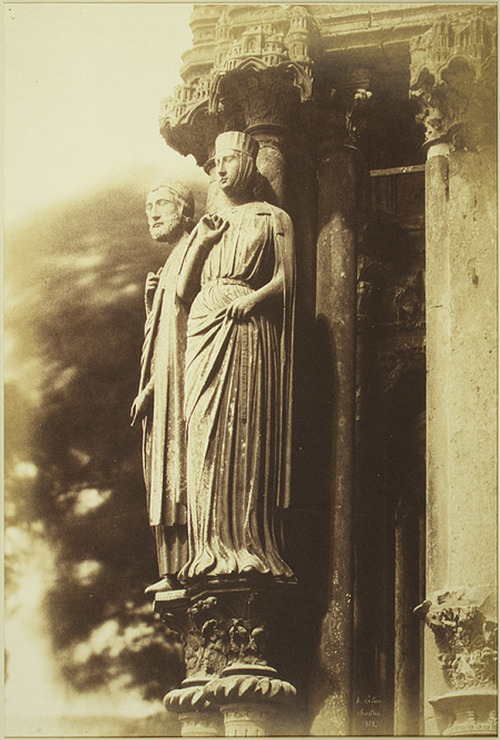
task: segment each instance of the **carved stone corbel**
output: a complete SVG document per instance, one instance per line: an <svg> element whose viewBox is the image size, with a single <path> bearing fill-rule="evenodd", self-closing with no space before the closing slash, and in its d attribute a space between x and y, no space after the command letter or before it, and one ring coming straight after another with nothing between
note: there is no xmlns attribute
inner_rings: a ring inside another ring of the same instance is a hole
<svg viewBox="0 0 500 740"><path fill-rule="evenodd" d="M371 110L373 106L373 94L369 89L371 81L371 73L367 68L361 67L356 67L350 69L342 86L346 109L345 118L345 123L347 135L346 144L358 148L362 148L368 134L368 122Z"/></svg>
<svg viewBox="0 0 500 740"><path fill-rule="evenodd" d="M371 71L364 67L349 67L335 80L327 84L323 83L323 89L318 89L312 102L311 113L312 139L318 143L318 154L323 157L329 150L347 146L360 152L368 161L369 157L370 140L373 136L373 126L376 117L377 103L370 88L371 84Z"/></svg>
<svg viewBox="0 0 500 740"><path fill-rule="evenodd" d="M465 17L461 15L454 19L443 19L410 43L411 63L410 96L420 105L416 120L425 126L425 147L444 141L456 149L471 148L494 142L496 137L496 31L494 17L478 9Z"/></svg>

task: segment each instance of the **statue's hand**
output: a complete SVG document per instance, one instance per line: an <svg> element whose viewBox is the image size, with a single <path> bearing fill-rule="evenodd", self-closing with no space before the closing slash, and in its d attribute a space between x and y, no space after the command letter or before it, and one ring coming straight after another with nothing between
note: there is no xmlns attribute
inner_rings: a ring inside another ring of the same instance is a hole
<svg viewBox="0 0 500 740"><path fill-rule="evenodd" d="M250 294L235 299L230 305L227 310L227 317L236 321L248 318L252 313L255 307L255 303L254 294Z"/></svg>
<svg viewBox="0 0 500 740"><path fill-rule="evenodd" d="M146 279L145 290L145 301L147 312L151 310L155 293L157 289L159 281L159 275L152 272L149 272Z"/></svg>
<svg viewBox="0 0 500 740"><path fill-rule="evenodd" d="M213 246L220 238L229 225L229 222L216 214L205 214L200 220L198 225L199 235L203 243L207 246Z"/></svg>
<svg viewBox="0 0 500 740"><path fill-rule="evenodd" d="M130 414L131 418L131 427L135 426L137 422L141 421L146 416L151 405L153 393L152 385L150 383L136 398L133 403Z"/></svg>
<svg viewBox="0 0 500 740"><path fill-rule="evenodd" d="M159 275L153 272L149 272L146 279L145 289L146 295L151 294L155 292L158 286L159 280Z"/></svg>

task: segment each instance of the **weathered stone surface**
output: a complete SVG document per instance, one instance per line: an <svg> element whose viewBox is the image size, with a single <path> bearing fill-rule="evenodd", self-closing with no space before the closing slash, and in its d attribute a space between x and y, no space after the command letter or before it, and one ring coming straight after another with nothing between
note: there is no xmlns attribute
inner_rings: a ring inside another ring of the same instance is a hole
<svg viewBox="0 0 500 740"><path fill-rule="evenodd" d="M437 148L427 164L427 237L428 417L428 453L427 594L444 589L453 592L458 584L469 587L488 585L495 600L496 568L496 442L492 433L495 424L497 319L495 310L497 277L495 267L496 233L494 168L491 149L486 148L481 152L449 151ZM450 688L439 671L437 649L428 638L426 654L426 698L434 701ZM467 622L475 619L477 604L449 616L458 631L462 618ZM454 685L463 681L456 676ZM470 709L474 711L474 702L471 698Z"/></svg>
<svg viewBox="0 0 500 740"><path fill-rule="evenodd" d="M269 574L276 578L293 579L293 574L280 552L279 528L281 512L290 505L292 373L295 290L295 263L293 229L290 218L279 208L254 197L258 144L251 136L237 131L221 134L216 141L216 167L221 195L226 200L218 215L203 217L187 250L177 280L178 299L190 305L186 346L185 400L189 558L178 578L189 584L205 574L212 576L248 573ZM206 227L212 243L207 250L203 234Z"/></svg>
<svg viewBox="0 0 500 740"><path fill-rule="evenodd" d="M330 537L334 544L329 586L331 597L329 608L323 619L320 643L316 660L316 677L311 688L314 709L313 734L348 734L350 723L351 688L352 612L352 577L351 562L352 534L352 491L354 472L355 343L356 339L356 257L360 154L352 149L332 147L325 152L319 171L319 232L317 248L317 317L324 325L330 344L330 369L334 378L335 397L332 401L333 427L331 456L335 463L328 485L332 503L332 528Z"/></svg>
<svg viewBox="0 0 500 740"><path fill-rule="evenodd" d="M185 423L183 410L184 390L184 357L187 314L185 307L178 304L176 293L176 282L181 260L188 241L194 215L194 200L192 192L180 182L165 179L148 190L146 211L151 237L164 247L167 257L165 265L156 273L148 273L145 289L145 307L146 317L138 394L131 410L132 424L143 423L143 475L146 489L149 519L155 533L160 581L149 588L154 591L175 588L177 575L187 559L185 464Z"/></svg>
<svg viewBox="0 0 500 740"><path fill-rule="evenodd" d="M487 735L496 733L497 723L496 711L498 663L497 608L495 588L478 586L471 588L459 588L434 594L432 600L427 600L417 610L425 619L434 636L443 677L449 690L440 696L429 700L435 711L435 719L440 732L446 735Z"/></svg>

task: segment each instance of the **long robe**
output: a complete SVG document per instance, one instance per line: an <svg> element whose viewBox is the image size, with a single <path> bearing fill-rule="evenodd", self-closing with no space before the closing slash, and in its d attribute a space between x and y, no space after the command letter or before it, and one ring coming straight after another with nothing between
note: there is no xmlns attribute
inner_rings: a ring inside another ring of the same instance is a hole
<svg viewBox="0 0 500 740"><path fill-rule="evenodd" d="M192 304L188 319L185 376L185 409L187 429L187 476L189 560L179 575L181 579L191 579L205 573L212 575L251 572L269 573L277 577L292 577L293 573L280 554L277 533L277 509L289 505L291 424L291 388L295 270L292 226L289 217L280 209L263 202L251 202L221 213L231 224L208 254L201 273L201 288ZM261 288L279 273L282 277L281 300L257 307L249 318L237 322L227 317L227 309L235 298L246 295Z"/></svg>
<svg viewBox="0 0 500 740"><path fill-rule="evenodd" d="M159 280L150 309L147 314L141 360L141 372L139 388L139 397L147 388L152 395L152 403L143 423L143 468L149 517L149 521L155 533L160 575L176 574L187 560L186 465L186 435L184 413L184 375L187 309L176 297L176 280L182 258L190 239L186 236L173 249L163 268L159 272Z"/></svg>

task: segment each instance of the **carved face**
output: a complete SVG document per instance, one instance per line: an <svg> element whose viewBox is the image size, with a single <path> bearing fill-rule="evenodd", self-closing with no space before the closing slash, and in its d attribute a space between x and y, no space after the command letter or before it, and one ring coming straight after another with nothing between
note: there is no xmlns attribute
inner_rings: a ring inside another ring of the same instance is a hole
<svg viewBox="0 0 500 740"><path fill-rule="evenodd" d="M238 190L242 161L242 153L235 150L227 149L217 153L216 158L216 170L219 183L221 189L229 194Z"/></svg>
<svg viewBox="0 0 500 740"><path fill-rule="evenodd" d="M182 206L171 191L165 187L160 187L148 193L146 204L146 213L148 220L150 233L153 239L160 242L171 241L181 234L183 222Z"/></svg>

